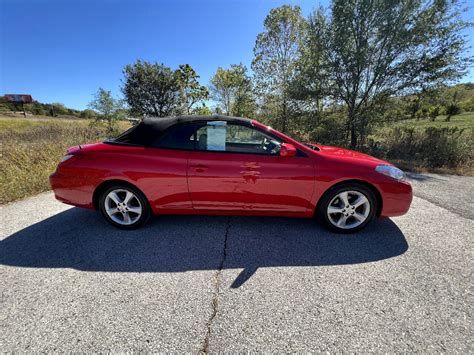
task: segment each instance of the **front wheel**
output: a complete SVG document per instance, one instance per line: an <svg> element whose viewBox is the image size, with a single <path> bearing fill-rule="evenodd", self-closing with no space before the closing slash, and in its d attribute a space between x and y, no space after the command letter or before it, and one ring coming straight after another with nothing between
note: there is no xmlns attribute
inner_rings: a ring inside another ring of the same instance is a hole
<svg viewBox="0 0 474 355"><path fill-rule="evenodd" d="M138 189L125 185L115 185L105 190L101 195L99 205L101 211L104 217L108 222L117 227L123 229L134 229L139 227L147 222L151 215L150 208L148 202L142 193Z"/></svg>
<svg viewBox="0 0 474 355"><path fill-rule="evenodd" d="M360 184L351 183L338 186L328 191L323 197L319 206L319 216L329 228L337 232L344 233L351 233L356 232L364 228L373 218L377 208L375 195L371 190Z"/></svg>

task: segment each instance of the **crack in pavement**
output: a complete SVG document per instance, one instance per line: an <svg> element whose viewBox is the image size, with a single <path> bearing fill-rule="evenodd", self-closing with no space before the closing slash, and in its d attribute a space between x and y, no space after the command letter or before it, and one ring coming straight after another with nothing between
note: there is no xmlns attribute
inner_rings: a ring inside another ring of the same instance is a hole
<svg viewBox="0 0 474 355"><path fill-rule="evenodd" d="M207 330L200 353L201 354L208 354L209 348L209 341L211 333L212 324L218 312L218 308L220 288L220 281L221 275L227 255L227 246L228 234L231 224L231 218L230 216L227 218L224 239L222 256L219 265L218 269L214 275L214 292L212 300L212 312L210 317L206 325L207 326Z"/></svg>

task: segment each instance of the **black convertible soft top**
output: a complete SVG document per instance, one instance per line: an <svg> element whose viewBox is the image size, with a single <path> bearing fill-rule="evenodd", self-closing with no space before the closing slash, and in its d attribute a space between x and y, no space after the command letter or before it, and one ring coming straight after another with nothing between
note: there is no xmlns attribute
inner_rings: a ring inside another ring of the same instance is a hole
<svg viewBox="0 0 474 355"><path fill-rule="evenodd" d="M235 122L244 125L251 125L251 120L246 118L226 116L222 115L205 116L193 115L187 116L161 117L154 117L146 118L135 126L129 129L116 138L112 140L107 141L107 143L126 144L145 146L149 146L168 128L177 124L184 123L215 121L220 121Z"/></svg>

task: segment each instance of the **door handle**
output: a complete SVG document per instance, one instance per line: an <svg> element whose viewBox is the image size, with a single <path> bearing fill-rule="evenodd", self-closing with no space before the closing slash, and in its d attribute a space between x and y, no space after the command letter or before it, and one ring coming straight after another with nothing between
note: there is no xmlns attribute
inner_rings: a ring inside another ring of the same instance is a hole
<svg viewBox="0 0 474 355"><path fill-rule="evenodd" d="M208 168L208 167L202 164L198 164L196 165L192 165L191 168L192 168L197 172L205 172Z"/></svg>

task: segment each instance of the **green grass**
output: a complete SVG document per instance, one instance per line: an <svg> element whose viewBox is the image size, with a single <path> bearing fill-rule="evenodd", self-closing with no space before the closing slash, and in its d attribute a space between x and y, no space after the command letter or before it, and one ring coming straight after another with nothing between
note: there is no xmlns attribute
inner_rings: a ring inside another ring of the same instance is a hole
<svg viewBox="0 0 474 355"><path fill-rule="evenodd" d="M449 121L446 121L446 116L439 116L433 121L429 119L411 119L403 120L393 123L388 123L375 129L370 136L376 140L385 135L396 127L402 127L413 128L422 130L430 127L445 128L456 128L463 129L467 135L474 130L474 112L464 112L462 113L451 117Z"/></svg>
<svg viewBox="0 0 474 355"><path fill-rule="evenodd" d="M411 126L419 128L436 127L456 127L461 128L474 129L474 112L465 112L458 115L452 116L449 121L446 121L446 116L438 116L433 122L429 119L414 119L399 121L394 125L403 126Z"/></svg>
<svg viewBox="0 0 474 355"><path fill-rule="evenodd" d="M50 189L48 177L55 169L60 159L66 152L67 148L75 145L103 140L106 136L105 129L101 127L91 127L88 120L76 120L13 118L0 117L0 204L9 202L45 191ZM127 122L119 122L119 129L123 131L129 126Z"/></svg>

